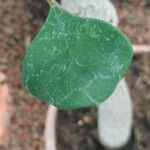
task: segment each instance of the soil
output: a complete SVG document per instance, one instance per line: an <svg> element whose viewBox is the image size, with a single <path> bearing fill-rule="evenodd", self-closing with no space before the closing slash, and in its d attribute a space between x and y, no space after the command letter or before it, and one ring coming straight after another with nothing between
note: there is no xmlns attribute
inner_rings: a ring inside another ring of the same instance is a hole
<svg viewBox="0 0 150 150"><path fill-rule="evenodd" d="M0 71L7 75L7 80L11 93L11 100L9 104L11 108L11 118L8 130L9 134L9 140L5 146L0 146L0 150L44 150L44 140L43 136L44 128L44 123L47 109L47 105L39 101L28 93L24 88L21 81L21 64L26 47L42 25L48 12L48 6L45 0L35 0L37 1L29 0L24 1L16 0L1 0L0 3ZM130 90L134 106L134 121L132 137L127 145L122 150L150 150L150 70L150 54L136 54L134 57L126 77ZM57 121L57 144L58 150L101 150L105 149L100 145L97 132L97 108L87 108L83 109L64 111L60 110ZM115 4L117 8L120 20L120 24L119 27L126 33L133 43L140 44L150 44L150 8L146 1L133 0L126 0L122 1L118 0L114 0Z"/></svg>

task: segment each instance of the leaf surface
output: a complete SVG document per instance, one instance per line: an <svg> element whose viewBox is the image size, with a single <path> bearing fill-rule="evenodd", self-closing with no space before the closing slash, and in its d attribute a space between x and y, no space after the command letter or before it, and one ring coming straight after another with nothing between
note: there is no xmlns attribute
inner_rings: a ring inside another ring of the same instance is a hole
<svg viewBox="0 0 150 150"><path fill-rule="evenodd" d="M96 19L82 18L71 14L65 11L57 5L53 4L50 9L47 19L43 26L28 48L25 55L23 63L23 82L27 89L34 95L43 101L44 101L63 109L71 109L91 106L95 106L107 99L115 89L117 84L125 74L132 59L132 47L130 42L126 36L117 28L104 21Z"/></svg>

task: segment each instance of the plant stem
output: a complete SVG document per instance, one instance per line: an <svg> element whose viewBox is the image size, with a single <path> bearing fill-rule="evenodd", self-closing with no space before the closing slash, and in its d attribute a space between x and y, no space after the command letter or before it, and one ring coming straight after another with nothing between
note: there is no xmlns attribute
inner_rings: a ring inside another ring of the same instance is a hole
<svg viewBox="0 0 150 150"><path fill-rule="evenodd" d="M134 53L150 53L150 45L133 45Z"/></svg>
<svg viewBox="0 0 150 150"><path fill-rule="evenodd" d="M48 107L47 116L46 114L45 129L44 133L45 141L45 150L56 150L56 124L57 112L57 108L51 105Z"/></svg>

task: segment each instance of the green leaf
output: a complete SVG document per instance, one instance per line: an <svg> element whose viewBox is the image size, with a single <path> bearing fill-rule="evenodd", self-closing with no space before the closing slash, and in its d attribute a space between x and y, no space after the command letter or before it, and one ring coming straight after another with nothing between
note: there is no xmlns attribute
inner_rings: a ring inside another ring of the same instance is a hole
<svg viewBox="0 0 150 150"><path fill-rule="evenodd" d="M126 36L116 28L109 24L101 20L82 18L71 14L65 11L56 4L53 4L50 9L49 14L45 23L27 50L23 62L23 82L27 89L34 95L43 101L44 101L63 109L71 109L91 106L95 106L107 99L115 89L117 84L125 74L131 61L132 55L132 47Z"/></svg>

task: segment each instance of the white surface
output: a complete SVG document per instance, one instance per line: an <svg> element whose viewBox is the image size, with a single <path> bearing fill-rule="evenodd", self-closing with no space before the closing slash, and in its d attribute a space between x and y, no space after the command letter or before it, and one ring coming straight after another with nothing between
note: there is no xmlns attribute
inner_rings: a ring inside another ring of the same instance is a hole
<svg viewBox="0 0 150 150"><path fill-rule="evenodd" d="M95 18L104 20L113 23L111 24L116 25L118 24L118 20L114 6L111 4L109 0L62 0L62 2L61 2L63 7L70 12L71 12L77 15L91 18Z"/></svg>
<svg viewBox="0 0 150 150"><path fill-rule="evenodd" d="M101 104L98 108L98 128L101 142L106 146L112 148L119 148L126 144L127 143L130 136L132 125L132 117L133 119L132 113L133 115L132 105L130 97L126 83L123 79L118 85L115 91L114 92L108 100Z"/></svg>
<svg viewBox="0 0 150 150"><path fill-rule="evenodd" d="M132 113L133 115L132 105L129 92L128 93L128 88L125 81L123 79L119 84L117 88L110 98L99 106L98 109L98 130L100 138L101 143L105 146L111 148L119 148L123 146L128 140L130 136L132 124ZM108 0L62 0L62 6L67 10L77 15L91 18L95 18L104 20L111 23L115 26L119 25L118 24L118 19L116 11L114 7L110 1Z"/></svg>

